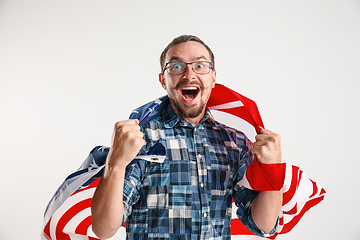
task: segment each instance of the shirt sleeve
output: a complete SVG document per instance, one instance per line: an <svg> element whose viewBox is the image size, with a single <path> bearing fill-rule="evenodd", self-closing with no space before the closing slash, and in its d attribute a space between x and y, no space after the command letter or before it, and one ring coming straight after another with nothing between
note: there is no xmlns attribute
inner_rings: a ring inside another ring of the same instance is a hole
<svg viewBox="0 0 360 240"><path fill-rule="evenodd" d="M247 168L253 160L254 158L250 150L252 146L251 142L246 138L244 138L245 143L242 144L243 148L243 152L240 155L240 162L241 164L238 170L237 175L238 175L237 180L234 186L234 190L233 199L237 208L236 212L237 216L241 221L250 231L256 235L263 237L268 237L274 235L276 231L278 225L278 221L273 229L268 233L265 232L257 227L252 217L251 210L252 205L253 201L259 192L254 190L248 189L243 186L239 183L243 176Z"/></svg>
<svg viewBox="0 0 360 240"><path fill-rule="evenodd" d="M125 174L123 193L123 199L124 209L123 220L122 224L126 221L127 217L131 214L132 210L132 206L139 200L140 196L139 191L141 186L141 182L145 172L145 161L143 160L137 160L127 166Z"/></svg>
<svg viewBox="0 0 360 240"><path fill-rule="evenodd" d="M268 237L273 236L276 232L276 231L278 224L278 219L275 226L269 233L264 232L264 231L257 227L252 217L251 210L251 208L253 201L259 192L242 187L235 193L237 194L233 197L235 204L238 208L236 212L237 216L246 227L253 233L259 236L264 237Z"/></svg>

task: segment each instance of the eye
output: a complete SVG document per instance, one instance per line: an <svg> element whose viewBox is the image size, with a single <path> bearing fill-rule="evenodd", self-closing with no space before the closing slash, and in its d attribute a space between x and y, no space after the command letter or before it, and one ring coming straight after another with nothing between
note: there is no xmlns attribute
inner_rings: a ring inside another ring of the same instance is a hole
<svg viewBox="0 0 360 240"><path fill-rule="evenodd" d="M175 63L172 65L172 69L174 70L178 70L182 69L182 67L180 63Z"/></svg>
<svg viewBox="0 0 360 240"><path fill-rule="evenodd" d="M204 64L200 62L196 64L195 67L196 69L200 69L204 67Z"/></svg>

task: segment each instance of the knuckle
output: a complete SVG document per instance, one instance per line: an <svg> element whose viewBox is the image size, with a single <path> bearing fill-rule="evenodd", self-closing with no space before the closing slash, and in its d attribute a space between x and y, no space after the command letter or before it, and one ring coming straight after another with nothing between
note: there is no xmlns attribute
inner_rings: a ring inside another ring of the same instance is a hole
<svg viewBox="0 0 360 240"><path fill-rule="evenodd" d="M125 129L120 129L125 132L123 133L126 138L126 139L133 140L134 138L134 134L133 136L132 132L128 131L125 131Z"/></svg>
<svg viewBox="0 0 360 240"><path fill-rule="evenodd" d="M116 122L114 126L114 128L115 130L121 127L121 122Z"/></svg>
<svg viewBox="0 0 360 240"><path fill-rule="evenodd" d="M137 141L138 144L142 146L143 145L145 144L145 140L142 138L138 138Z"/></svg>
<svg viewBox="0 0 360 240"><path fill-rule="evenodd" d="M276 133L273 133L272 136L277 139L281 138L280 137L280 135Z"/></svg>
<svg viewBox="0 0 360 240"><path fill-rule="evenodd" d="M278 134L276 134L276 138L280 143L281 139L281 136Z"/></svg>
<svg viewBox="0 0 360 240"><path fill-rule="evenodd" d="M132 125L132 128L134 131L141 132L140 130L140 126L136 125Z"/></svg>
<svg viewBox="0 0 360 240"><path fill-rule="evenodd" d="M120 131L125 132L129 132L129 126L128 125L124 125L120 127Z"/></svg>
<svg viewBox="0 0 360 240"><path fill-rule="evenodd" d="M276 135L272 135L274 136L270 136L269 139L270 142L277 142L277 140L278 140Z"/></svg>

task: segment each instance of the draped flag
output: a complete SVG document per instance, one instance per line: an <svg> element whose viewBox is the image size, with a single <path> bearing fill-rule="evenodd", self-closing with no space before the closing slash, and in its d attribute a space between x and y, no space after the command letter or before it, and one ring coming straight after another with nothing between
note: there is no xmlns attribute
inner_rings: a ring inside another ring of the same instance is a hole
<svg viewBox="0 0 360 240"><path fill-rule="evenodd" d="M109 148L100 146L93 149L87 158L77 171L67 177L51 199L45 211L43 229L41 236L43 240L93 240L97 239L92 231L91 204L92 197L100 180ZM289 232L300 220L304 213L324 199L325 191L315 182L308 178L304 172L295 166L284 163L278 164L263 164L259 162L255 158L246 171L241 183L247 188L262 191L283 189L283 204L279 217L279 224L276 234L268 239L274 239L277 235ZM207 106L218 121L242 131L252 139L264 126L255 102L220 84L216 84L209 99ZM168 99L166 95L133 111L129 118L138 118L141 125L157 117ZM233 210L231 226L232 239L252 239L256 238L241 222L236 216L236 207L233 202ZM142 148L137 158L149 159L153 157L145 153Z"/></svg>

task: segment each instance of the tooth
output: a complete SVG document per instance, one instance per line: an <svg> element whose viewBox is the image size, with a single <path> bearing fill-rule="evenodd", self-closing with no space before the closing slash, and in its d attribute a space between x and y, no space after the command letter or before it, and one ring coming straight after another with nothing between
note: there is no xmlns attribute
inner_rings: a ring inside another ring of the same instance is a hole
<svg viewBox="0 0 360 240"><path fill-rule="evenodd" d="M197 90L197 88L195 87L188 87L183 89L187 90Z"/></svg>

